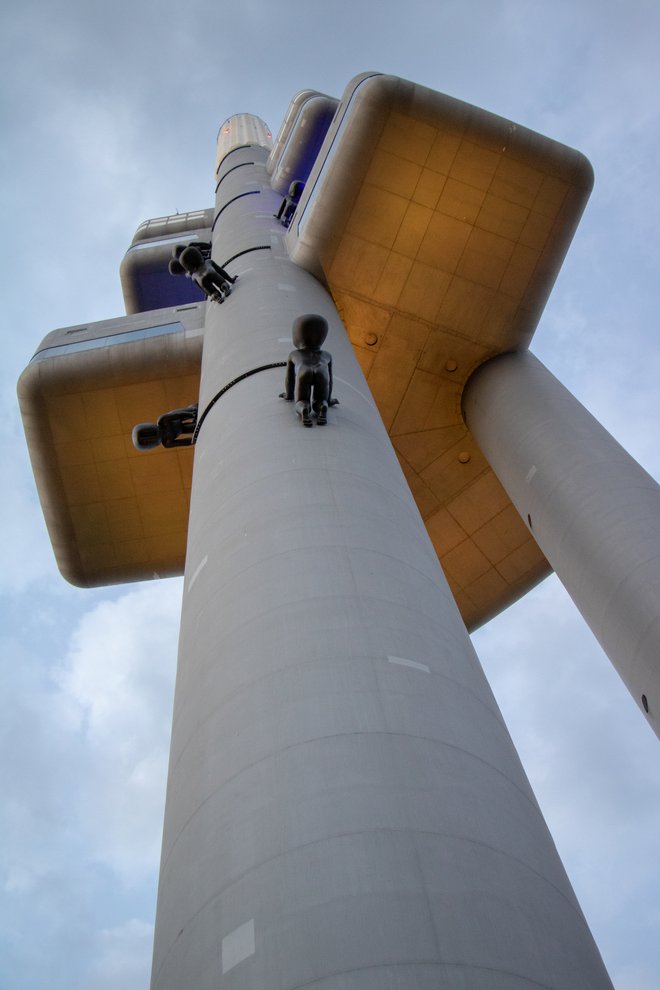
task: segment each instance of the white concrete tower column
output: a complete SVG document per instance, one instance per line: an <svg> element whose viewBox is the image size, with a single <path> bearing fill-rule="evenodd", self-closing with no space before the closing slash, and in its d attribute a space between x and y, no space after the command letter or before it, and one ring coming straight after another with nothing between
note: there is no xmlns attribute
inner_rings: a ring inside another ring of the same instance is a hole
<svg viewBox="0 0 660 990"><path fill-rule="evenodd" d="M307 987L317 990L514 990L546 988L601 990L611 986L461 619L332 300L317 280L288 261L265 168L268 151L253 144L220 159L213 258L240 278L224 305L208 304L199 412L224 386L252 368L287 359L293 319L311 311L327 318L339 407L330 410L328 426L306 429L282 399L283 369L262 371L233 385L214 405L201 428L196 448L152 983L153 990L292 990Z"/></svg>
<svg viewBox="0 0 660 990"><path fill-rule="evenodd" d="M655 731L660 733L660 487L548 370L529 351L494 358L478 370L465 388L463 403L466 420L482 450L542 550Z"/></svg>

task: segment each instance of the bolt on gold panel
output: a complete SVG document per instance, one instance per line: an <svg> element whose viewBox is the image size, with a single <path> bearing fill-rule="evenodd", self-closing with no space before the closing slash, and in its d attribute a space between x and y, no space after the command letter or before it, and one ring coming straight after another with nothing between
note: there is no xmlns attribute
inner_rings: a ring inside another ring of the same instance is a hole
<svg viewBox="0 0 660 990"><path fill-rule="evenodd" d="M326 282L342 316L466 623L473 628L517 598L551 569L501 487L464 423L461 408L462 390L473 371L495 354L528 347L594 181L590 163L578 152L488 112L396 77L365 73L348 86L304 192L287 239L292 258Z"/></svg>

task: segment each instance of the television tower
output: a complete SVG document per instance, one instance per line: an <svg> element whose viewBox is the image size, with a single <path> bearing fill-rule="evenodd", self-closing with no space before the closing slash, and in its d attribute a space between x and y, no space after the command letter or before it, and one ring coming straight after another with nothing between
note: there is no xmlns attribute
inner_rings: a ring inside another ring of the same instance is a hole
<svg viewBox="0 0 660 990"><path fill-rule="evenodd" d="M307 89L294 98L275 142L260 118L239 114L224 122L218 134L214 208L142 223L121 266L127 317L56 331L45 338L20 380L19 393L36 479L58 562L65 577L83 586L185 573L151 990L237 988L344 990L612 987L468 636L554 568L657 732L660 541L658 487L527 349L591 189L591 167L581 154L492 114L392 76L368 72L351 80L340 102Z"/></svg>

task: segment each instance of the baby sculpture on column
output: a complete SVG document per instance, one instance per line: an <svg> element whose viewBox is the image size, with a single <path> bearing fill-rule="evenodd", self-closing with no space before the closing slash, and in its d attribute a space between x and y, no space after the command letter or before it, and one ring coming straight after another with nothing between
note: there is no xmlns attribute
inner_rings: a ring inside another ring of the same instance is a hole
<svg viewBox="0 0 660 990"><path fill-rule="evenodd" d="M313 426L312 411L316 416L317 425L326 425L328 407L338 405L338 400L332 398L332 355L321 348L329 331L327 321L319 315L308 314L295 319L292 329L292 336L295 349L289 354L285 378L285 391L279 395L288 401L295 401L295 409L304 426L309 427Z"/></svg>
<svg viewBox="0 0 660 990"><path fill-rule="evenodd" d="M231 292L231 288L239 276L233 277L210 258L210 244L199 242L198 244L178 245L173 249L173 256L169 263L169 270L172 275L185 275L193 280L210 300L221 304Z"/></svg>

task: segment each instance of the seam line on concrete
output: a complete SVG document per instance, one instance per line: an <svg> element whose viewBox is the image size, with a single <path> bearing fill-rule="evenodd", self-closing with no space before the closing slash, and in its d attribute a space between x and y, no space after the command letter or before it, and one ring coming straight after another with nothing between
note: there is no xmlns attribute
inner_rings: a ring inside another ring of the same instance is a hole
<svg viewBox="0 0 660 990"><path fill-rule="evenodd" d="M527 794L509 777L501 770L481 757L459 746L431 737L402 732L379 730L371 732L363 731L336 733L310 738L293 743L250 763L229 777L207 795L183 824L174 839L166 856L163 857L161 864L161 875L171 857L181 836L190 823L199 813L221 790L247 772L260 765L278 758L283 754L308 745L331 739L358 737L389 737L419 740L460 753L484 766L502 778L530 804L534 812L545 826L544 819L536 802Z"/></svg>
<svg viewBox="0 0 660 990"><path fill-rule="evenodd" d="M319 985L325 980L353 973L413 967L432 966L436 969L458 969L484 973L492 973L504 975L522 981L523 986L532 986L537 987L541 990L556 990L556 988L548 984L539 982L529 977L513 971L491 967L486 967L458 962L430 960L412 960L404 963L391 963L375 966L358 967L347 970L334 971L323 976L302 984L297 984L289 990L304 990L304 988Z"/></svg>
<svg viewBox="0 0 660 990"><path fill-rule="evenodd" d="M424 581L434 585L434 575L428 573L408 562L392 554L380 551L370 546L362 546L354 544L328 543L319 541L300 547L291 547L261 557L256 561L240 569L236 568L229 579L222 584L215 584L213 595L218 596L227 585L235 586L238 578L248 575L255 569L282 557L292 557L297 554L311 551L326 550L353 551L371 554L375 557L393 561L399 569L399 574L404 568L420 576ZM359 592L359 587L355 590ZM423 614L427 614L418 609Z"/></svg>
<svg viewBox="0 0 660 990"><path fill-rule="evenodd" d="M256 684L271 677L278 677L284 672L298 667L303 668L325 662L325 658L316 658L303 661L297 660L292 663L285 663L253 679L247 680L233 690L226 696L226 701L234 698L236 694L248 687ZM501 725L505 724L496 705L491 709L486 701L464 681L443 670L431 667L430 672L434 677L438 677L456 686L476 699L489 710L496 711ZM380 664L385 654L361 651L346 658L349 662L362 661ZM386 625L382 628L392 635L396 635L398 625L394 622ZM338 605L342 600L353 601L350 595L333 595L333 599ZM175 723L180 716L180 712L186 707L185 703L180 706L175 706L174 719ZM308 597L289 604L295 605L308 603L317 600L313 597ZM378 602L382 604L383 599L378 599L368 596L363 596L366 602ZM279 606L261 613L262 617L279 610ZM252 620L247 620L236 627L238 631ZM367 626L358 624L354 627L363 630ZM238 664L243 667L245 663L239 659ZM410 608L407 606L394 606L398 608Z"/></svg>
<svg viewBox="0 0 660 990"><path fill-rule="evenodd" d="M355 596L347 594L330 594L332 595L306 596L300 597L292 601L262 610L257 617L248 618L234 625L232 629L233 634L253 624L256 619L262 619L280 612L284 608L306 605L314 602L331 600L337 602L344 600L350 603L355 601ZM360 599L366 603L387 604L389 608L404 609L409 613L423 615L437 627L439 635L443 636L443 630L433 616L427 616L413 605L395 602L390 599L378 598L361 594ZM210 606L207 601L197 612L200 613ZM223 640L219 640L215 644L217 648Z"/></svg>
<svg viewBox="0 0 660 990"><path fill-rule="evenodd" d="M241 693L251 690L271 679L278 680L283 673L300 668L313 667L318 661L309 661L305 663L299 662L285 665L244 683L224 697L222 703L218 705L198 724L198 728L190 735L181 749L177 760L172 764L171 771L173 773L197 733L228 704L233 703ZM456 689L463 692L479 704L489 716L494 719L498 727L508 735L506 728L498 708L490 705L476 693L460 681L442 672L425 667L431 675L449 683ZM372 664L382 664L382 656L366 656L362 658ZM173 727L180 718L182 709L178 710L173 720ZM377 679L379 671L375 666L372 673ZM401 694L401 691L389 691L388 694ZM351 661L360 659L352 656Z"/></svg>
<svg viewBox="0 0 660 990"><path fill-rule="evenodd" d="M308 477L316 473L328 475L330 485L334 477L357 479L367 483L376 490L373 495L384 493L406 507L414 519L420 520L425 529L424 522L415 503L409 495L399 493L375 480L367 474L354 470L344 470L340 468L333 468L331 472L327 467L302 466L298 467L292 464L287 464L279 471L274 471L265 477L258 477L243 486L236 488L218 504L218 512L222 511L226 505L234 500L242 502L244 494L249 492L257 486L272 486L275 480L280 476L288 477L297 471L301 476ZM376 498L372 498L367 510L373 515L378 503ZM437 555L431 544L429 558L437 562ZM292 422L295 429L301 429L297 423ZM289 410L284 411L290 414Z"/></svg>
<svg viewBox="0 0 660 990"><path fill-rule="evenodd" d="M550 887L562 901L566 902L575 914L583 927L589 929L578 906L555 884L547 877L537 871L528 863L494 846L453 833L415 829L377 828L345 832L304 843L291 849L271 856L235 877L211 897L207 899L191 917L184 922L184 928L189 925L212 903L222 897L225 892L252 872L276 860L296 852L328 841L362 835L402 833L414 836L421 835L454 839L463 844L479 846L518 864ZM439 963L435 960L435 965L450 965L460 967L488 969L483 967L470 967L466 964L458 963ZM176 942L176 938L163 958L159 972L166 961ZM376 968L387 968L383 967L364 967L365 969ZM161 870L165 869L166 864L162 863ZM547 990L555 990L550 986ZM537 986L545 987L544 983Z"/></svg>

